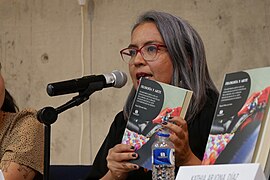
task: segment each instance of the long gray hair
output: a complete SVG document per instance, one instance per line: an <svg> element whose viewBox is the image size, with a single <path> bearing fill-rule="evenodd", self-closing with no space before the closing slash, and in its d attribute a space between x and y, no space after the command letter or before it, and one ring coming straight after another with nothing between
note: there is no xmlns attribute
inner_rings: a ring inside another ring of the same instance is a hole
<svg viewBox="0 0 270 180"><path fill-rule="evenodd" d="M188 121L192 120L201 110L206 103L207 95L207 91L212 90L213 92L219 94L209 74L206 59L204 46L202 41L199 35L191 25L183 19L164 12L148 11L140 16L137 21L133 28L131 34L137 26L146 22L152 22L156 24L157 28L161 35L167 48L169 54L171 58L174 70L173 75L171 82L172 85L188 89L193 91L193 96L186 115L185 119ZM135 96L136 90L132 88L128 97L126 103L124 107L124 114L126 120L129 115L132 103Z"/></svg>

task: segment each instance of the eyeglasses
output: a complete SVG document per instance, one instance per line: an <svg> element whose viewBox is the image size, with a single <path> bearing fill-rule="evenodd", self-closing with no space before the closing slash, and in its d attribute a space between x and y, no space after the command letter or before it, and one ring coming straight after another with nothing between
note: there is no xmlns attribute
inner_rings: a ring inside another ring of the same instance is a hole
<svg viewBox="0 0 270 180"><path fill-rule="evenodd" d="M126 48L120 51L121 56L124 61L128 63L132 62L138 53L140 52L145 61L152 61L156 60L156 57L158 52L161 48L160 47L166 48L166 46L165 45L157 44L147 44L138 49L134 49L136 48L130 47Z"/></svg>

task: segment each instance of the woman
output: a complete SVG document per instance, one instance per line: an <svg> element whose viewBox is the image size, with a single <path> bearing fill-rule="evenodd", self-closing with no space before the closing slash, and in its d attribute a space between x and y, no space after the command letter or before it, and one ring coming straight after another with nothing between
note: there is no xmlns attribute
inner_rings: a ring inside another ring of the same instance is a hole
<svg viewBox="0 0 270 180"><path fill-rule="evenodd" d="M117 114L108 134L94 161L92 170L88 178L89 179L151 179L151 171L147 171L128 161L138 157L133 147L121 143L121 139L125 128L129 113L140 77L146 77L150 79L192 90L193 96L185 120L175 116L169 123L162 125L171 130L170 139L175 145L176 158L175 156L176 167L183 165L200 165L202 159L210 129L215 108L218 97L218 92L210 77L207 66L203 42L195 30L184 20L180 18L164 12L149 11L140 16L131 33L131 42L128 47L120 51L123 59L128 62L130 74L133 83L133 87L128 98L123 111Z"/></svg>
<svg viewBox="0 0 270 180"><path fill-rule="evenodd" d="M38 122L35 118L36 111L34 110L28 109L18 112L18 109L12 97L5 88L3 79L0 73L0 107L1 105L0 115L0 168L4 176L5 180L23 180L42 179L43 167L43 128L42 124ZM0 66L1 69L1 63Z"/></svg>

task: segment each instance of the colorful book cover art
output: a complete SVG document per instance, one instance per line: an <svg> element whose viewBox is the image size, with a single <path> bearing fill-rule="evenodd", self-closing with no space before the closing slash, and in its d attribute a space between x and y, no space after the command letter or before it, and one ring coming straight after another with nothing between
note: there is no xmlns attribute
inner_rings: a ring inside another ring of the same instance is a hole
<svg viewBox="0 0 270 180"><path fill-rule="evenodd" d="M252 160L262 122L267 115L266 112L268 112L267 105L269 100L270 88L270 80L263 80L262 75L266 73L270 74L270 68L263 68L259 69L256 69L227 74L226 74L213 121L205 151L202 164L206 165L215 164L251 163Z"/></svg>
<svg viewBox="0 0 270 180"><path fill-rule="evenodd" d="M173 86L144 78L142 78L136 94L135 99L133 103L130 116L122 139L122 143L131 145L135 147L136 151L139 155L139 159L131 161L149 170L153 169L152 168L151 147L156 138L156 132L162 128L161 123L164 121L168 121L169 117L174 116L179 116L184 117L192 95L192 91L191 91Z"/></svg>

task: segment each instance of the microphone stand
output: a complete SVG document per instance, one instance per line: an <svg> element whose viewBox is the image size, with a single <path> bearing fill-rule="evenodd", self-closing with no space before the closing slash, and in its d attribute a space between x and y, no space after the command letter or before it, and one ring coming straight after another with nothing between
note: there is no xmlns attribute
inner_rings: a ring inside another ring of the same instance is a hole
<svg viewBox="0 0 270 180"><path fill-rule="evenodd" d="M78 93L80 94L76 96L66 103L56 108L50 107L45 107L41 109L37 112L37 119L42 123L45 125L44 144L44 173L43 180L49 180L50 178L50 150L51 130L51 124L53 124L57 119L58 115L66 110L71 108L75 106L78 106L87 100L88 100L90 95L96 91L103 89L105 83L101 82L96 82L89 84L88 88L83 91Z"/></svg>

